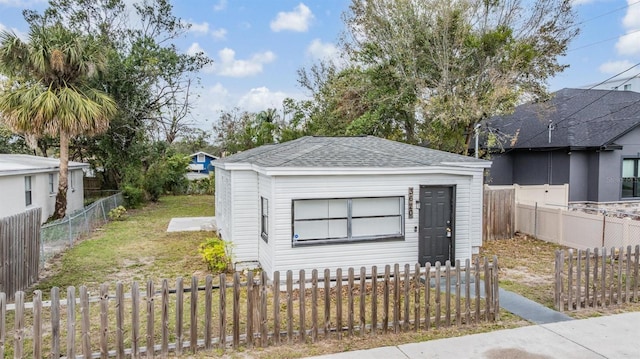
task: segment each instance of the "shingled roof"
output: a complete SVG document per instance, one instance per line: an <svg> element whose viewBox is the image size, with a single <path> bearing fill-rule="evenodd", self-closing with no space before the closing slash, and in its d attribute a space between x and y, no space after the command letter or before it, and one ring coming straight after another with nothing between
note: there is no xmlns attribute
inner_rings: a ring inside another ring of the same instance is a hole
<svg viewBox="0 0 640 359"><path fill-rule="evenodd" d="M318 167L325 168L338 167L342 168L351 167L369 168L374 167L410 167L433 166L452 164L477 165L483 167L488 167L490 162L469 157L422 147L369 136L347 137L325 137L307 136L295 140L278 144L266 145L245 151L217 160L215 164L242 163L252 164L264 167Z"/></svg>
<svg viewBox="0 0 640 359"><path fill-rule="evenodd" d="M512 115L495 117L486 122L488 126L499 133L507 135L502 148L526 149L545 148L603 148L615 146L615 141L623 135L640 125L640 93L628 91L596 90L590 89L562 89L553 94L553 98L546 102L525 104L517 107ZM552 123L551 142L549 142L549 131L547 126Z"/></svg>

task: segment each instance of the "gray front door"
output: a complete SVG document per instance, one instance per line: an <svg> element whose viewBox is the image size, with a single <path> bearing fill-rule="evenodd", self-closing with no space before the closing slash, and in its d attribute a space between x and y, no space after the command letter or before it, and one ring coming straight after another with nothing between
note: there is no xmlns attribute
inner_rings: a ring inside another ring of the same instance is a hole
<svg viewBox="0 0 640 359"><path fill-rule="evenodd" d="M419 262L423 267L427 262L434 264L439 261L443 265L447 260L454 261L454 237L453 198L454 187L450 186L421 186L419 199L420 203L419 212Z"/></svg>

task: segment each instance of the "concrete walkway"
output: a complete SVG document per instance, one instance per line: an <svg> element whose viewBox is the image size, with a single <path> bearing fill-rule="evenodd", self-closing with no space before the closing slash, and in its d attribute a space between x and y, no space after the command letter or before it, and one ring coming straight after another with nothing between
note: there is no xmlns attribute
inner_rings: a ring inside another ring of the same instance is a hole
<svg viewBox="0 0 640 359"><path fill-rule="evenodd" d="M601 358L640 358L640 335L637 324L640 320L640 312L635 312L580 320L564 321L553 323L451 338L350 352L314 357L316 359L363 359L368 358L399 359L438 358L446 359L457 358L513 359L541 359L560 358L564 359Z"/></svg>
<svg viewBox="0 0 640 359"><path fill-rule="evenodd" d="M541 304L517 294L500 288L499 293L500 307L518 316L535 324L546 324L564 321L569 321L574 319L567 315L556 311L546 307Z"/></svg>
<svg viewBox="0 0 640 359"><path fill-rule="evenodd" d="M216 224L215 217L179 217L177 218L172 218L167 228L167 232L199 231L215 231L217 228Z"/></svg>

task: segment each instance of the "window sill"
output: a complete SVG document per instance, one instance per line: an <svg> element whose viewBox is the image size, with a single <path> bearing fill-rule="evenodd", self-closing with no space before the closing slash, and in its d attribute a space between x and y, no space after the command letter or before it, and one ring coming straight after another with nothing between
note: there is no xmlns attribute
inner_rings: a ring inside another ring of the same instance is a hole
<svg viewBox="0 0 640 359"><path fill-rule="evenodd" d="M344 244L352 244L366 242L383 242L400 241L404 241L405 239L404 235L400 235L396 236L386 236L370 237L366 237L347 239L338 239L316 240L310 240L302 242L296 242L294 239L292 242L292 247L297 247L314 246L321 245Z"/></svg>

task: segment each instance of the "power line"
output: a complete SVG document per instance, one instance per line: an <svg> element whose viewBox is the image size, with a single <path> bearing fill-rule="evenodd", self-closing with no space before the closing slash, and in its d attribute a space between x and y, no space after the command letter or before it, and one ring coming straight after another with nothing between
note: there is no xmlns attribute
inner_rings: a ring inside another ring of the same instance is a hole
<svg viewBox="0 0 640 359"><path fill-rule="evenodd" d="M632 6L640 3L640 1L637 1L632 3L609 11L601 14L582 21L574 25L578 26L583 24L594 20L611 14L619 11L624 10Z"/></svg>
<svg viewBox="0 0 640 359"><path fill-rule="evenodd" d="M640 32L640 29L636 29L625 34L614 37L613 37L595 42L575 48L568 50L567 51L567 52L571 52L579 50L593 46L606 42L618 39L635 33Z"/></svg>
<svg viewBox="0 0 640 359"><path fill-rule="evenodd" d="M578 109L569 115L553 124L557 126L557 125L566 121L576 114L580 112L590 106L594 103L600 100L612 92L617 90L612 90L607 91L601 96L592 101L586 105ZM605 80L591 86L586 90L591 90L598 86L631 70L636 67L640 66L640 61L630 67L612 76ZM547 133L548 130L544 130L535 134L531 137L527 139L527 143L531 141L541 135ZM581 93L564 100L561 105L581 95ZM622 85L629 81L636 76L640 75L639 73L629 78L619 85ZM506 154L518 148L512 147L501 154ZM624 109L632 105L622 108ZM614 113L623 109L613 112Z"/></svg>

